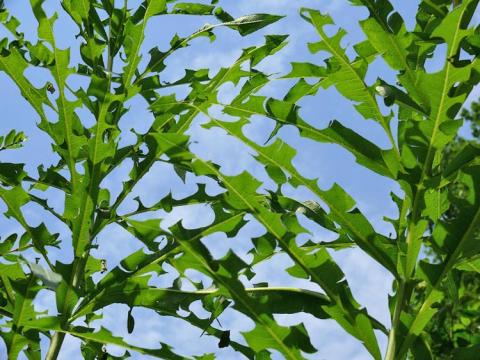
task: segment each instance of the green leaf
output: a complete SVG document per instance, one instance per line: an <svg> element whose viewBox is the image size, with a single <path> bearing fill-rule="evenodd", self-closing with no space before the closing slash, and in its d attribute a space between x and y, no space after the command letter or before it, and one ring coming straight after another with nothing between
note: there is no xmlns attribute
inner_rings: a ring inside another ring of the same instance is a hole
<svg viewBox="0 0 480 360"><path fill-rule="evenodd" d="M194 243L186 242L177 237L185 253L182 263L175 262L177 268L182 269L183 266L196 268L206 274L213 278L216 283L220 286L220 294L224 293L229 296L234 300L236 309L244 313L255 321L256 325L254 329L244 335L250 347L257 352L267 349L278 349L287 359L302 359L300 351L310 352L314 351L305 332L302 332L302 326L297 326L289 328L278 325L273 318L261 308L249 297L240 281L236 280L232 275L236 277L237 267L231 262L239 260L234 254L227 255L220 264L213 261L207 249L199 243Z"/></svg>
<svg viewBox="0 0 480 360"><path fill-rule="evenodd" d="M474 259L463 261L459 263L456 267L456 268L461 270L475 272L480 273L480 258L474 258Z"/></svg>
<svg viewBox="0 0 480 360"><path fill-rule="evenodd" d="M415 57L410 53L414 47L413 43L417 40L415 33L408 32L405 24L400 14L396 11L388 0L360 0L355 2L368 8L370 14L368 18L360 22L363 31L371 44L392 69L399 71L398 79L402 85L415 100L424 106L428 106L428 101L426 96L418 90L418 73L416 69L417 64L411 59Z"/></svg>
<svg viewBox="0 0 480 360"><path fill-rule="evenodd" d="M302 185L311 191L327 204L330 210L330 216L344 228L356 243L382 265L394 274L396 274L396 250L394 244L384 237L376 233L366 218L354 207L355 203L351 197L339 186L335 184L329 191L324 191L319 188L316 181L304 178L293 166L291 163L295 155L295 150L282 141L278 139L270 146L262 147L247 138L242 131L242 127L247 123L246 121L228 122L223 122L212 118L211 122L208 126L219 126L232 135L243 141L258 153L258 157L261 162L271 164L287 171L292 176L290 181L293 186L298 186Z"/></svg>
<svg viewBox="0 0 480 360"><path fill-rule="evenodd" d="M5 137L1 136L0 137L0 151L8 149L13 149L21 147L23 142L27 139L27 138L23 132L16 132L15 130L11 130Z"/></svg>
<svg viewBox="0 0 480 360"><path fill-rule="evenodd" d="M2 332L1 335L6 342L8 358L11 359L16 359L21 351L27 346L36 346L33 344L41 342L37 332L25 332L21 330L21 326L34 320L36 316L33 305L33 300L40 288L34 284L34 279L31 275L30 277L17 279L12 282L12 286L15 291L15 297L12 320L10 326L12 331L6 332ZM6 280L2 279L3 283Z"/></svg>
<svg viewBox="0 0 480 360"><path fill-rule="evenodd" d="M22 22L9 14L0 0L0 24L8 34L0 42L0 68L39 116L39 126L51 143L55 161L32 172L30 164L0 163L0 195L8 216L19 224L21 231L4 234L0 243L0 314L8 358L26 357L33 360L57 358L66 334L79 337L84 358L129 358L130 352L114 357L102 348L107 343L159 358L184 359L164 343L159 350L130 345L107 330L72 325L83 317L88 324L101 317L100 311L114 303L129 306L125 327L129 334L140 327L132 308L142 307L185 322L218 339L220 347L230 347L246 358L268 359L273 356L299 360L316 351L304 325L280 326L275 315L306 313L319 320L333 319L376 359L382 358L374 330L383 331L389 338L385 360L438 357L436 344L445 340L454 351L442 351L441 356L474 357L475 345L476 286L467 285L478 273L480 215L479 206L480 163L477 143L459 137L462 120L473 124L472 136L478 136L477 110L458 113L479 79L478 30L472 22L479 1L421 0L412 27L388 0L350 0L350 4L364 7L366 18L360 22L362 42L345 45L346 30L336 28L332 17L313 9L300 9L301 16L312 25L321 40L307 45L315 57L304 62L294 53L290 72L277 77L258 71L258 65L285 47L287 35L267 35L261 44L244 49L234 63L219 69L181 69L178 77L169 76L177 55L201 36L214 40L217 29L227 26L243 37L280 20L282 16L261 13L235 18L211 1L143 0L134 5L110 0L66 0L52 7L44 0L29 1L38 26L34 44L21 32ZM401 189L391 196L398 209L398 219L384 219L394 226L396 237L379 235L348 193L336 183L329 189L320 189L317 180L303 176L293 162L298 150L281 139L280 128L291 125L312 142L336 144L353 155L359 165L389 179L390 184ZM393 294L390 299L391 327L388 331L355 300L344 273L329 252L356 246L394 275ZM216 127L249 147L257 163L270 179L264 183L247 171L233 176L195 154L188 138L193 123L207 116L206 130ZM333 86L364 118L380 125L390 144L387 148L333 119L326 128L316 128L319 119L302 119L299 104ZM135 199L135 206L129 206L130 195L158 161L166 173L180 178L192 193L179 198L175 187L162 199ZM156 34L158 44L147 55L143 49L151 19L159 15L185 20L182 15L209 16L216 24L207 24L188 36ZM247 287L244 282L253 280L261 262L270 260L278 254L292 262L285 273L320 289L323 293L262 283ZM92 256L92 250L102 250L95 241L109 225L133 235L143 246L108 270L109 255ZM164 214L195 203L213 216L209 224L191 228L180 221L167 229L161 227ZM255 322L243 335L246 344L236 342L231 329L216 325L229 307ZM151 126L141 132L132 129L133 141L124 132L127 112L134 116L139 99L144 99L150 113ZM42 317L33 308L37 292L46 288L55 289L58 316ZM273 120L276 126L264 144L258 144L244 130L256 116ZM54 37L59 35L57 7L69 16L78 33L62 50ZM209 239L214 234L238 243L249 255L241 257L230 249L222 258L215 257ZM26 138L16 128L0 137L0 150L10 157ZM73 262L51 264L49 246L61 246L62 254L70 250ZM284 79L293 83L282 99L262 95ZM29 276L20 264L29 248L39 253L45 266L28 262ZM321 241L302 226L306 223L336 235L335 241ZM152 280L173 271L178 275L170 287L152 286ZM448 49L442 70L431 72L429 58L436 62L442 44ZM265 230L249 240L244 229L249 220ZM72 242L61 241L46 227L63 226ZM380 76L397 81L391 84L377 77L379 60L390 68ZM40 333L51 342L47 354L41 354ZM448 324L444 337L439 342L433 329ZM220 110L235 119L219 121L212 114ZM30 204L34 206L39 225L31 226ZM234 100L221 103L227 85ZM117 173L128 166L130 174L120 180ZM193 355L195 359L214 359L214 354ZM33 73L46 75L43 87ZM296 190L306 191L307 197L296 197ZM51 202L53 194L65 203ZM202 282L190 274L202 273Z"/></svg>
<svg viewBox="0 0 480 360"><path fill-rule="evenodd" d="M243 101L245 96L242 94L230 104L225 104L224 111L228 115L244 117L249 117L253 115L261 115L276 121L278 125L274 133L269 137L272 137L281 126L290 125L297 127L299 129L301 136L320 142L337 144L349 151L355 156L358 163L384 176L393 177L384 160L381 149L377 146L335 120L331 122L327 128L323 129L318 129L304 121L298 113L300 108L292 102L277 100L273 98L266 99L266 97L250 96L247 102Z"/></svg>
<svg viewBox="0 0 480 360"><path fill-rule="evenodd" d="M213 11L215 8L215 6L206 4L192 3L187 3L181 2L183 3L176 3L172 9L172 13L180 14L195 15L211 15Z"/></svg>
<svg viewBox="0 0 480 360"><path fill-rule="evenodd" d="M24 97L34 109L40 117L43 122L47 121L45 113L43 109L43 104L46 104L52 108L54 108L47 96L46 89L41 89L35 88L29 80L25 77L24 73L28 66L28 64L16 48L13 48L8 50L3 49L0 55L0 70L4 72L14 81Z"/></svg>
<svg viewBox="0 0 480 360"><path fill-rule="evenodd" d="M358 56L352 63L341 45L341 41L346 33L343 29L338 30L333 36L327 36L324 30L325 26L334 24L330 16L321 14L317 10L302 8L301 13L302 17L313 25L320 36L322 40L319 42L309 44L309 48L312 53L316 53L320 51L325 51L332 55L327 61L327 66L329 70L327 79L323 82L323 86L335 85L338 91L345 97L355 102L357 111L366 119L373 119L379 123L384 129L390 140L395 150L395 145L390 128L390 123L391 115L385 116L382 114L374 95L374 90L364 82L369 63L372 59L369 53L367 58L357 47Z"/></svg>
<svg viewBox="0 0 480 360"><path fill-rule="evenodd" d="M93 341L98 343L115 345L123 348L133 350L139 353L161 358L178 359L184 359L184 357L177 355L170 350L168 346L164 346L159 349L148 349L128 344L120 337L113 336L110 331L102 327L96 333L93 329L81 326L72 326L66 329L61 327L60 319L57 317L44 317L33 321L31 321L24 325L24 328L46 331L53 330L74 336L82 340Z"/></svg>
<svg viewBox="0 0 480 360"><path fill-rule="evenodd" d="M128 92L128 90L136 70L141 60L140 49L144 39L144 34L148 21L152 16L157 15L165 11L166 11L166 1L164 0L157 1L153 0L149 0L144 2L142 10L143 14L141 22L137 21L136 16L127 21L125 28L126 36L123 44L126 55L126 60L127 64L124 68L123 83Z"/></svg>
<svg viewBox="0 0 480 360"><path fill-rule="evenodd" d="M474 180L480 174L478 165L462 170L465 172L460 175L461 183L467 184L469 190L454 202L459 212L452 222L446 219L439 222L435 228L432 235L435 242L447 255L444 261L438 265L435 271L435 276L431 278L425 300L420 308L414 315L412 321L399 352L401 354L406 352L414 338L419 335L433 315L438 310L432 307L435 302L440 300L443 295L439 290L440 283L458 263L478 254L479 249L478 244L478 230L480 227L480 210L478 198L478 194L480 190L477 185L478 180Z"/></svg>
<svg viewBox="0 0 480 360"><path fill-rule="evenodd" d="M214 165L197 158L192 167L198 175L206 175L218 178L228 191L225 196L225 200L229 205L238 210L247 210L253 213L260 222L276 239L281 247L292 259L297 265L300 277L308 276L325 290L327 294L336 304L328 313L333 317L348 331L365 342L365 345L376 358L380 357L378 346L374 337L370 322L359 309L351 294L345 281L341 282L344 276L340 269L331 259L327 252L323 249L317 252L311 253L300 248L294 243L291 231L281 220L279 214L272 213L259 202L256 197L256 191L259 185L258 181L245 172L235 177L229 177L222 175ZM185 149L177 144L182 144L177 139L175 144L168 137L163 137L162 142L168 143L181 154ZM290 160L291 156L275 149L275 153L283 159ZM348 309L344 309L342 305L345 301L350 304ZM229 123L236 127L236 123Z"/></svg>
<svg viewBox="0 0 480 360"><path fill-rule="evenodd" d="M245 36L252 33L257 31L262 28L274 23L283 18L283 16L274 15L266 14L254 14L250 15L246 15L225 23L221 25L227 26L238 31L240 35Z"/></svg>

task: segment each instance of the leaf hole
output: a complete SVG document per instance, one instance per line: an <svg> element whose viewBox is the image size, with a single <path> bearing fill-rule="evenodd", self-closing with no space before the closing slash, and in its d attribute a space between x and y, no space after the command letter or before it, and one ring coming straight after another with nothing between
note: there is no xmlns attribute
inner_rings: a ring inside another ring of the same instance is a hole
<svg viewBox="0 0 480 360"><path fill-rule="evenodd" d="M425 67L426 71L430 73L434 73L440 71L444 68L447 57L447 44L443 43L437 45L427 56L425 63Z"/></svg>

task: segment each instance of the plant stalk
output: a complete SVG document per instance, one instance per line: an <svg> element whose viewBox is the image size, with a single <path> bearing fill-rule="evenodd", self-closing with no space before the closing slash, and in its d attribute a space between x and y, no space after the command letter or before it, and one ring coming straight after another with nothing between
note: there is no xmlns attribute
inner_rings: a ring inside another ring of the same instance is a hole
<svg viewBox="0 0 480 360"><path fill-rule="evenodd" d="M49 348L45 358L45 360L53 360L57 359L57 358L65 337L65 333L59 332L55 332L51 340Z"/></svg>
<svg viewBox="0 0 480 360"><path fill-rule="evenodd" d="M63 343L65 337L65 333L56 331L53 336L48 350L46 355L45 360L56 360ZM83 258L76 258L73 265L71 285L72 288L75 289L80 285L80 280L82 279L85 266L86 262ZM61 326L66 326L69 321L70 314L67 311L67 314L64 314L61 322Z"/></svg>
<svg viewBox="0 0 480 360"><path fill-rule="evenodd" d="M399 284L399 288L397 293L397 297L394 310L391 329L389 333L388 339L388 343L385 358L385 360L396 360L395 356L397 348L396 339L398 332L400 321L400 316L402 312L405 301L405 282L403 281Z"/></svg>
<svg viewBox="0 0 480 360"><path fill-rule="evenodd" d="M81 281L83 278L87 261L89 254L89 249L83 253L81 257L76 257L73 264L71 280L71 286L75 291L81 285ZM56 360L63 343L66 334L56 331L52 338L45 360ZM111 20L110 18L109 29L109 41L107 61L108 90L111 91L111 82L113 66L114 54L112 54L112 46L111 42L112 32L112 27ZM72 309L70 309L61 315L63 318L61 322L61 326L65 326L69 324L69 319L72 314ZM97 128L98 126L98 120L97 121Z"/></svg>

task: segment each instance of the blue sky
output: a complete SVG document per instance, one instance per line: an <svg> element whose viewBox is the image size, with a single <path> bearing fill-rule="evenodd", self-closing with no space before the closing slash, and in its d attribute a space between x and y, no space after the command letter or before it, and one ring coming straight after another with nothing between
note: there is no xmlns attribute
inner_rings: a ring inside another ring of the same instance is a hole
<svg viewBox="0 0 480 360"><path fill-rule="evenodd" d="M349 6L347 0L260 0L224 1L219 3L235 17L253 13L273 13L287 15L285 19L245 39L228 29L218 29L216 42L210 45L206 39L200 39L192 46L175 54L167 63L166 81L182 77L184 68L209 68L214 70L232 63L244 47L261 43L264 34L290 34L289 45L272 59L264 62L259 68L271 73L288 73L291 61L322 62L322 56L308 54L306 42L318 40L314 30L298 16L300 6L312 7L331 14L338 25L349 30L344 44L354 44L363 38L357 23L368 14L364 9ZM396 217L397 213L389 195L391 191L400 191L395 184L358 166L351 155L334 145L320 144L300 138L296 129L282 129L278 135L299 150L294 162L305 176L318 177L321 188L327 188L337 181L357 200L358 206L368 217L378 231L387 234L392 231L389 224L383 221L383 216ZM169 343L180 353L186 355L216 352L219 359L240 359L239 355L228 349L218 350L216 339L200 335L201 331L190 327L178 320L160 317L150 310L134 309L137 327L130 336L126 330L127 307L116 304L104 310L104 319L96 324L105 326L131 343L147 347L156 347L159 341ZM35 127L38 118L4 74L0 72L0 104L3 120L0 124L0 135L13 128L25 131L29 138L23 149L0 153L0 161L25 162L28 170L34 173L39 164L49 165L57 159L51 150L48 138ZM353 249L332 254L344 271L356 298L374 316L388 325L387 295L391 290L392 277L359 250ZM249 149L219 130L205 130L199 126L206 119L198 118L189 132L194 142L191 149L201 156L222 165L222 172L235 175L246 169L265 182L266 187L272 186L262 166L255 162ZM383 147L387 147L387 139L378 125L359 116L350 102L346 101L333 89L319 91L316 96L301 101L301 113L305 120L322 129L334 118ZM294 316L280 316L276 319L283 324L305 323L314 346L319 350L314 359L349 359L358 360L370 358L359 342L348 336L332 321L321 321L300 313ZM184 185L165 164L157 164L135 189L120 210L126 212L133 204L133 197L138 196L147 203L153 203L171 191L178 198L195 190L196 179L190 177ZM165 48L173 34L188 35L213 19L185 17L154 17L147 28L144 52L156 45ZM109 226L98 238L99 249L93 255L108 259L108 267L112 268L124 257L142 245L118 226ZM252 220L235 239L227 239L219 233L204 239L215 257L221 257L230 248L244 257L251 246L249 239L262 233L262 228ZM288 277L284 271L291 263L287 257L278 256L258 267L254 282L269 281L271 285L306 286L316 289L306 282ZM178 208L170 214L159 212L158 216L164 217L164 228L181 219L186 227L208 224L212 217L207 208L200 206ZM151 117L143 100L133 100L130 111L119 125L125 132L121 142L134 141L129 129L146 130L151 122ZM24 207L29 223L34 226L44 221L52 232L59 232L68 249L70 241L67 229L33 205ZM22 19L22 29L31 40L35 38L36 24L25 0L6 0L7 6L16 17ZM251 330L253 322L229 309L220 319L223 326L232 330L232 338L243 343L239 331ZM55 28L60 48L71 46L76 31L69 20L62 13ZM128 177L129 163L110 174L103 185L109 188L113 197L119 192L121 182ZM254 139L263 142L274 124L258 117L248 128L248 134ZM59 359L81 359L78 339L67 337ZM371 83L378 77L391 81L394 76L379 59L372 65L367 77ZM398 1L392 1L411 27L418 1ZM278 79L261 91L266 95L281 97L292 82ZM36 304L37 309L54 311L54 294L46 290L41 292ZM50 205L62 211L64 199L52 189L39 195L48 197ZM0 221L2 237L20 229L16 223L3 217ZM304 220L316 240L332 240L332 235ZM26 70L38 87L50 80L47 72ZM71 254L63 249L52 251L52 256L64 262L71 261ZM226 101L239 90L229 85L222 87L221 98ZM305 200L311 199L313 195L301 190L287 189L288 193ZM155 282L168 286L174 278L175 272L170 272ZM58 1L46 1L49 12L58 6ZM379 340L384 350L386 338L379 334ZM78 59L78 49L72 49L73 60ZM3 342L0 346L0 359L5 355ZM192 279L202 278L199 274L191 272ZM84 85L76 77L71 84ZM112 353L120 354L121 350L109 347ZM480 94L477 88L472 98ZM200 306L193 306L201 314ZM134 359L147 358L133 355ZM133 5L140 1L128 1ZM0 203L0 211L6 207Z"/></svg>

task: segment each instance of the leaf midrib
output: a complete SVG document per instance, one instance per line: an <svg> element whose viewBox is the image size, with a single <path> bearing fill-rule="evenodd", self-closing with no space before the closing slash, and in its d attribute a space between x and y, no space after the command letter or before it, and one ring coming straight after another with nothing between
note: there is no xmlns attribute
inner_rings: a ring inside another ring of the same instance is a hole
<svg viewBox="0 0 480 360"><path fill-rule="evenodd" d="M326 199L318 188L318 186L312 186L311 182L307 181L297 173L291 170L286 168L281 164L277 162L266 154L261 146L257 145L253 145L251 141L247 140L244 136L240 137L237 136L215 119L211 117L209 118L215 122L226 131L246 144L256 151L269 162L286 171L292 175L296 180L314 193L329 206L330 210L335 213L336 216L342 220L343 224L346 224L351 232L360 239L372 252L376 254L378 258L384 258L384 255L371 245L368 239L364 238L362 234L357 231L355 226L350 221L344 217L342 212L337 210L334 204ZM384 264L380 263L381 265L385 267L394 274L396 273Z"/></svg>
<svg viewBox="0 0 480 360"><path fill-rule="evenodd" d="M203 257L199 256L196 251L191 251L189 247L184 245L182 241L179 240L181 246L200 262L216 281L224 286L229 292L233 298L234 298L244 306L256 320L256 322L262 324L268 332L284 351L288 358L294 360L299 359L291 352L289 347L287 347L281 338L279 338L274 330L270 328L269 324L263 320L257 312L244 300L242 296L236 296L235 290L230 287L229 284L222 280L205 261Z"/></svg>
<svg viewBox="0 0 480 360"><path fill-rule="evenodd" d="M381 112L376 101L373 97L368 87L364 81L353 67L347 58L338 53L332 45L330 44L329 39L323 31L316 27L317 31L324 42L334 56L341 61L343 65L347 68L350 73L352 73L366 93L368 94L365 96L373 109L376 115L377 120L385 130L395 152L399 158L398 150L397 148L389 127L385 120L385 118Z"/></svg>
<svg viewBox="0 0 480 360"><path fill-rule="evenodd" d="M168 251L167 253L161 253L158 257L151 261L147 264L133 271L130 276L122 280L122 283L126 282L129 278L134 277L137 273L141 273L147 267L157 263L165 259L179 251L179 247L177 246ZM244 217L246 213L245 212L241 212L233 216L228 218L209 227L203 231L189 239L188 241L194 241L203 237L206 232L210 232L213 229L217 228L237 217ZM104 290L103 288L99 293L95 294L89 301L76 310L76 314L70 320L74 320L79 317L78 313L81 313L82 308L86 307L99 296Z"/></svg>
<svg viewBox="0 0 480 360"><path fill-rule="evenodd" d="M266 112L262 113L257 112L246 109L240 108L230 104L226 104L218 103L226 108L231 108L235 110L244 112L251 115L259 115L264 116L278 122L280 122L286 125L290 125L298 128L306 132L311 132L315 134L319 137L325 139L329 143L338 145L344 148L348 151L352 153L355 157L359 156L363 157L364 155L351 146L345 146L337 142L336 140L322 132L323 129L318 129L314 127L309 125L307 126L301 123L290 123L283 119L278 118L274 116L270 115ZM382 163L383 164L375 164L381 168L383 172L389 174L390 172L386 166Z"/></svg>
<svg viewBox="0 0 480 360"><path fill-rule="evenodd" d="M396 40L396 35L387 30L389 27L378 14L374 11L375 5L372 4L370 0L365 0L370 4L371 10L374 14L375 19L382 24L381 26L383 27L391 44L398 56L398 60L399 58L403 64L403 67L410 80L412 84L416 84L417 78L412 68L409 66L405 56Z"/></svg>
<svg viewBox="0 0 480 360"><path fill-rule="evenodd" d="M216 168L209 163L196 156L195 158L205 166L210 169L211 172L215 174L217 178L227 185L230 191L233 191L245 204L267 229L279 242L290 257L323 288L327 295L342 311L345 316L353 323L350 323L354 326L355 322L351 317L349 312L344 310L342 303L338 298L321 279L319 279L315 273L298 257L296 252L292 252L288 245L284 243L282 236L276 232L274 228L271 227L268 221L266 221L250 202L232 185L230 183ZM163 139L171 145L178 148L183 149L183 148L172 142L167 139Z"/></svg>

